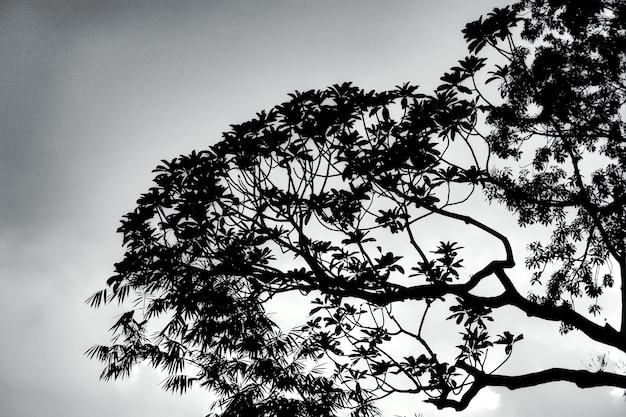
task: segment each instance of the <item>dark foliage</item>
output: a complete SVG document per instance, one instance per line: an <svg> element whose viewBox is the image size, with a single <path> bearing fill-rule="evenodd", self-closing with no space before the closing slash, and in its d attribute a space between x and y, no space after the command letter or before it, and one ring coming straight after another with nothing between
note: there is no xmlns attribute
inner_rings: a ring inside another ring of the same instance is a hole
<svg viewBox="0 0 626 417"><path fill-rule="evenodd" d="M626 375L555 368L511 377L497 372L524 337L509 330L496 335L489 328L501 307L514 307L529 316L561 323L562 331L578 330L593 340L626 353L626 150L624 142L626 82L626 3L617 0L593 1L527 0L494 12L466 26L464 33L471 54L489 53L488 58L470 54L443 76L440 88L426 95L409 83L384 92L367 92L347 83L319 91L295 92L288 101L232 129L211 149L166 161L156 169L155 186L140 198L135 211L125 216L121 226L126 254L105 288L88 300L93 307L115 300L131 307L114 325L112 346L93 346L87 354L104 362L103 379L125 376L141 361L166 371L165 388L181 393L197 383L217 394L217 416L335 416L347 408L357 417L377 414L373 400L396 393L420 393L437 406L464 409L483 386L504 386L514 389L556 381L569 381L578 385L626 387ZM533 292L523 295L509 273L516 263L508 237L477 218L470 201L483 193L484 199L504 205L517 216L519 226L544 225L550 232L549 240L530 242L525 281L532 283ZM426 249L418 231L436 217L470 228L500 243L504 256L472 261L484 265L476 271L464 270L459 242L443 242ZM297 293L313 302L306 324L289 331L278 329L266 312L267 303L285 293ZM447 361L423 335L425 317L443 306L451 313L434 318L460 334L455 357ZM619 330L595 320L602 312L601 295L618 282L623 313ZM497 295L481 296L472 291L484 279L497 280L502 289ZM412 317L397 311L403 303L412 303ZM398 346L411 346L412 355L398 354Z"/></svg>

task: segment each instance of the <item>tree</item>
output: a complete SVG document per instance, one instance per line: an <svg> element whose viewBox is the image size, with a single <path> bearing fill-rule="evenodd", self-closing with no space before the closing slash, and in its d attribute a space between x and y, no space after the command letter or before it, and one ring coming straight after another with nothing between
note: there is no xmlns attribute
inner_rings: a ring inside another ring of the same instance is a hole
<svg viewBox="0 0 626 417"><path fill-rule="evenodd" d="M501 386L516 389L563 380L582 387L603 386L626 388L626 375L600 370L550 368L537 372L508 375L500 370L523 337L510 322L503 331L493 331L495 320L506 306L536 319L561 323L561 333L574 331L615 350L626 353L626 150L624 144L626 97L626 3L618 0L524 0L468 24L464 31L470 53L441 78L442 84L429 95L409 83L383 92L367 92L346 82L320 91L293 92L290 100L242 124L234 125L213 148L164 162L156 168L155 184L121 223L125 254L105 288L88 299L90 306L136 298L114 324L112 345L92 347L86 354L105 363L103 379L126 376L142 361L168 372L164 387L181 393L196 383L217 395L216 412L222 416L333 416L348 408L356 417L375 414L374 400L399 392L421 394L438 408L464 409L484 386ZM513 277L514 249L503 230L498 231L475 210L480 200L504 206L516 216L519 227L544 227L547 239L529 242L524 268ZM483 259L470 259L473 270L463 268L463 247L477 242L441 242L431 248L421 232L437 219L499 243L500 253L483 253ZM305 324L289 331L278 328L268 315L266 304L285 293L309 298L313 305ZM426 318L460 336L457 346L442 347L428 341L423 328ZM603 321L601 296L607 291L621 294L619 327ZM477 288L488 281L497 292L484 295Z"/></svg>

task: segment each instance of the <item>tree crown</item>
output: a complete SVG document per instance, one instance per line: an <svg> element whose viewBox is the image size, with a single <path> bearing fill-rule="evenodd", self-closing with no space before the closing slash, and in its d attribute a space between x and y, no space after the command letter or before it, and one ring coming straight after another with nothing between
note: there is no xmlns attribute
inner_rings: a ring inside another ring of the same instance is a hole
<svg viewBox="0 0 626 417"><path fill-rule="evenodd" d="M570 381L582 386L626 386L626 376L617 373L555 368L513 376L497 373L523 338L512 325L500 332L491 329L500 309L509 306L538 319L560 322L562 332L576 330L609 347L626 353L626 244L624 119L626 88L626 4L620 1L525 0L469 23L463 31L470 54L441 77L442 84L430 95L407 83L386 92L365 91L347 82L323 90L292 93L288 101L231 128L212 148L167 161L156 167L155 185L137 201L137 209L126 215L120 228L126 252L104 289L90 298L92 307L115 299L124 304L132 294L131 309L115 322L113 344L90 348L88 355L105 362L104 379L126 376L136 364L145 361L168 372L165 388L182 393L196 383L218 395L217 412L222 416L334 416L347 408L356 416L374 415L374 400L396 393L422 393L436 406L464 409L483 386L504 386L514 389L555 381ZM529 242L522 281L509 273L515 265L514 249L506 236L474 211L481 199L501 204L515 214L520 228L543 224L550 232L547 241ZM461 254L477 242L431 241L422 235L437 218L498 243L501 256L463 261ZM277 326L266 311L269 302L291 292L309 298L313 306L304 324L288 331ZM443 319L460 339L455 349L440 348L426 338L425 318L443 313ZM617 282L621 284L621 326L600 325L602 294ZM501 289L494 295L478 295L477 285L493 279Z"/></svg>

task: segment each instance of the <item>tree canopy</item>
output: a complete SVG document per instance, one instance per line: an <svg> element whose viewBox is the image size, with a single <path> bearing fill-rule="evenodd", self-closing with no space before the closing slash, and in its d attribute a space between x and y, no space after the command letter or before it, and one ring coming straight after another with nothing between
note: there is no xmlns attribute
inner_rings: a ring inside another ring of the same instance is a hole
<svg viewBox="0 0 626 417"><path fill-rule="evenodd" d="M535 319L560 323L561 332L577 331L608 347L626 353L626 123L626 3L619 0L525 0L469 23L463 31L470 53L441 78L440 87L428 94L409 82L389 91L366 91L349 83L291 94L289 100L225 132L221 141L208 149L164 162L155 169L154 186L139 198L136 209L125 216L121 226L125 254L106 286L87 301L92 307L116 300L130 309L115 322L111 346L93 346L86 354L105 363L103 379L128 376L136 364L147 363L168 373L164 388L181 393L193 385L204 386L216 396L215 416L337 416L347 409L356 417L376 414L375 400L398 393L413 393L441 408L465 409L482 387L499 386L515 389L564 380L582 387L605 386L626 388L626 375L606 370L553 368L513 375L503 373L503 366L523 339L513 323L497 322L501 311L509 307ZM514 229L499 230L480 214L480 201L505 206L515 217L519 228L541 226L547 231L544 238L529 242L527 253L515 253L509 238L517 233ZM311 310L301 326L282 330L269 315L268 304L287 293L311 300ZM605 320L602 297L607 291L619 294L621 316ZM459 231L457 240L431 244L439 219ZM428 321L459 339L443 348L424 327ZM484 251L481 259L462 260L465 248L495 241L500 249ZM484 294L476 288L487 282L496 292ZM526 266L511 273L520 257Z"/></svg>

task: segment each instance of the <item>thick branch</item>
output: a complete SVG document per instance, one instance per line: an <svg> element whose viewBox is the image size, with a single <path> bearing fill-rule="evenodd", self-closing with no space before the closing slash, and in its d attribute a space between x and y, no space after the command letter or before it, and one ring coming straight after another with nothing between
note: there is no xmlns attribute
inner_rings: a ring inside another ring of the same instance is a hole
<svg viewBox="0 0 626 417"><path fill-rule="evenodd" d="M505 287L506 291L500 296L492 299L480 300L476 300L490 307L500 307L505 305L509 305L517 307L529 316L536 317L551 321L560 321L570 324L581 331L593 340L613 346L623 351L626 351L626 339L623 334L615 329L607 323L602 327L570 308L564 305L557 306L550 304L538 304L529 300L520 294L513 286L509 278L504 270L501 269L494 272Z"/></svg>
<svg viewBox="0 0 626 417"><path fill-rule="evenodd" d="M472 276L467 282L460 284L434 283L408 287L383 283L380 288L368 289L350 283L330 278L315 258L305 250L301 250L300 254L307 262L311 268L316 282L309 282L313 287L318 286L325 292L336 295L359 298L382 306L396 301L434 299L443 297L447 295L454 295L462 298L466 304L493 308L497 308L509 305L516 307L529 316L541 318L546 320L564 322L573 326L595 341L615 347L626 352L626 337L621 333L608 324L601 326L588 319L572 309L562 305L538 304L527 299L519 293L506 273L504 269L512 267L514 263L510 254L510 247L506 238L494 231L489 231L495 235L499 235L506 244L507 260L499 261L493 261L480 271ZM484 278L492 274L496 275L504 287L504 293L494 297L486 297L470 294L471 290ZM466 216L458 215L459 219L465 221Z"/></svg>
<svg viewBox="0 0 626 417"><path fill-rule="evenodd" d="M488 386L501 386L512 390L540 385L552 382L571 382L582 388L606 386L611 387L626 388L626 376L607 372L592 372L584 370L575 370L559 368L553 368L537 372L514 376L487 374L463 362L457 362L456 367L465 371L474 378L474 382L468 391L458 400L444 398L433 401L438 408L453 408L459 411L465 409L480 390Z"/></svg>
<svg viewBox="0 0 626 417"><path fill-rule="evenodd" d="M432 206L424 206L433 212L475 226L500 240L504 247L506 256L504 260L493 261L475 274L465 283L451 285L446 283L433 283L409 287L383 282L373 288L362 287L357 284L330 277L325 269L311 252L305 243L302 231L298 229L301 240L301 247L291 249L305 260L313 273L313 280L307 283L312 287L316 287L327 293L344 297L355 297L379 305L384 305L399 301L433 299L441 298L447 295L454 295L463 299L465 303L472 305L497 308L509 305L516 307L529 316L541 318L546 320L564 322L573 326L595 341L614 347L626 352L626 336L608 324L600 326L568 307L548 304L538 304L529 300L519 293L504 270L515 265L511 245L505 236L471 217L451 212ZM481 297L469 293L483 278L495 274L504 288L504 293L494 297Z"/></svg>
<svg viewBox="0 0 626 417"><path fill-rule="evenodd" d="M382 291L369 291L361 288L351 287L345 283L338 283L328 279L319 268L314 268L314 272L318 280L323 277L323 281L334 287L335 291L328 291L337 295L357 297L382 306L396 301L434 299L443 297L447 295L455 295L463 299L466 304L494 308L506 306L513 306L523 311L526 315L552 321L564 322L570 324L595 341L614 347L626 352L626 338L618 331L608 324L601 326L588 319L577 312L563 305L537 304L525 298L513 287L511 282L502 268L503 261L494 261L465 283L453 285L442 283L427 284L405 288L395 288ZM498 277L505 287L505 291L500 295L493 297L486 297L478 296L468 293L480 279L493 273ZM312 259L308 259L310 265L316 266Z"/></svg>

